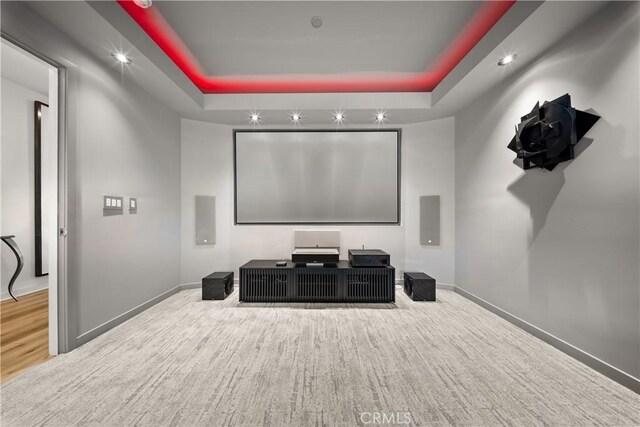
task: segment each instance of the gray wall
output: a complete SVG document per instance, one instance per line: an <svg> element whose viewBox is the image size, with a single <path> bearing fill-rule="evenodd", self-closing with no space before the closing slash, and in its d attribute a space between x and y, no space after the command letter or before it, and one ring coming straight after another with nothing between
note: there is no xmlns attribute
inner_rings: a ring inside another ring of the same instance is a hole
<svg viewBox="0 0 640 427"><path fill-rule="evenodd" d="M196 282L214 270L235 271L237 276L238 267L254 258L289 258L293 247L293 231L297 229L337 229L341 231L341 254L344 259L349 248L359 248L363 243L369 248L379 248L389 252L398 278L406 270L426 271L442 284L452 284L454 271L454 121L452 117L428 122L402 126L401 157L401 225L362 226L342 225L312 226L270 225L250 226L233 224L233 148L232 127L184 119L182 127L182 283ZM419 240L419 196L439 194L442 200L441 223L442 237L440 246L421 246ZM208 246L195 246L195 195L211 195L216 197L216 244Z"/></svg>
<svg viewBox="0 0 640 427"><path fill-rule="evenodd" d="M69 339L71 347L96 334L88 332L176 286L180 277L180 118L122 75L119 68L100 61L92 55L105 52L88 53L72 40L48 24L22 4L2 1L2 30L12 37L68 67L68 156L69 190L68 285ZM102 198L105 194L138 197L138 215L129 215L126 209L123 216L102 216ZM105 49L114 41L105 40Z"/></svg>
<svg viewBox="0 0 640 427"><path fill-rule="evenodd" d="M575 30L540 58L474 102L456 115L456 260L455 285L479 297L635 377L640 377L640 286L639 89L639 35L638 2L614 2ZM575 108L592 109L602 117L581 143L583 149L574 161L561 164L552 172L537 170L523 171L513 164L514 155L506 147L521 116L529 112L537 101L550 100L569 92Z"/></svg>

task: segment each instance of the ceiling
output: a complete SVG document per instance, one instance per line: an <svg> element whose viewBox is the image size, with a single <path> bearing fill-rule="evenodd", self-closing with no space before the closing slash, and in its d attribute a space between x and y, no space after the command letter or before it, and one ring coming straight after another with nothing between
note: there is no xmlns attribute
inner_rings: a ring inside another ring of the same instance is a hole
<svg viewBox="0 0 640 427"><path fill-rule="evenodd" d="M45 63L12 44L2 39L0 47L1 65L1 74L2 78L7 79L31 90L45 97L48 97L49 75L49 66Z"/></svg>
<svg viewBox="0 0 640 427"><path fill-rule="evenodd" d="M133 59L133 65L123 68L114 68L114 72L121 72L123 84L135 82L184 118L238 126L249 126L248 116L251 111L259 111L264 119L260 126L291 126L291 112L301 111L304 126L334 126L333 111L344 110L346 117L345 126L374 125L375 113L380 110L385 111L387 118L385 125L394 126L452 116L459 110L504 80L515 78L526 71L527 67L559 40L603 6L607 2L589 1L548 1L544 2L518 1L492 28L432 92L378 93L320 93L204 94L116 1L80 2L76 1L28 2L29 7L66 33L108 66L114 65L111 53L115 49L125 52ZM403 5L405 1L393 0L360 2L372 8ZM495 64L503 55L514 52L518 54L517 61L506 67L499 67ZM231 65L224 65L228 69L207 69L207 73L241 71L242 61L249 61L241 58ZM408 70L419 65L412 56L397 70ZM272 64L254 70L277 76ZM292 1L262 2L271 5L291 5L308 1ZM354 58L357 64L373 64L373 60ZM172 7L178 8L184 1L168 0ZM325 12L323 25L318 31L326 29L329 24ZM340 71L341 64L333 64L333 71ZM155 4L161 3L159 9L165 7L165 2L155 0ZM337 2L307 2L333 5ZM213 0L204 3L226 3ZM237 3L256 3L236 0ZM390 12L388 18L392 19L394 13ZM325 67L322 72L332 71ZM430 2L414 1L420 4ZM310 18L306 17L306 26Z"/></svg>
<svg viewBox="0 0 640 427"><path fill-rule="evenodd" d="M158 1L144 9L131 0L118 0L119 4L131 17L203 93L307 93L330 92L425 92L433 90L493 27L514 4L513 0L487 1L379 2L346 1L338 2L248 2ZM310 21L314 17L323 19L321 28L313 28Z"/></svg>
<svg viewBox="0 0 640 427"><path fill-rule="evenodd" d="M200 1L170 2L156 2L157 9L195 57L207 75L215 76L326 75L358 73L420 73L428 69L439 55L472 18L482 4L476 1L434 2L371 3L346 1L342 2L204 2ZM322 17L322 27L312 28L311 18L315 16Z"/></svg>

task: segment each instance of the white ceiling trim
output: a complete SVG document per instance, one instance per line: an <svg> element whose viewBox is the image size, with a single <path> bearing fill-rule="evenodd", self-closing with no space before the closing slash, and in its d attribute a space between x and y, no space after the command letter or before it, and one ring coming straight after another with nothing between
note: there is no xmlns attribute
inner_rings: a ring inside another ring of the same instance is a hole
<svg viewBox="0 0 640 427"><path fill-rule="evenodd" d="M209 111L220 110L238 110L245 111L258 110L262 111L273 110L284 110L288 111L303 110L338 110L371 109L389 110L396 109L431 109L431 93L320 93L314 94L296 93L291 94L204 94L204 109Z"/></svg>

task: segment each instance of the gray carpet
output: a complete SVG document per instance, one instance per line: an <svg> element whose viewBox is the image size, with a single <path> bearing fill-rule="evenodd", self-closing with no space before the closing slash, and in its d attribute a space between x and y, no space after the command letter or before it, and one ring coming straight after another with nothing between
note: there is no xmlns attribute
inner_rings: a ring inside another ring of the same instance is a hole
<svg viewBox="0 0 640 427"><path fill-rule="evenodd" d="M408 411L412 425L640 425L640 396L621 386L458 295L447 291L439 291L437 303L414 303L398 292L397 305L347 305L239 304L237 291L224 302L201 301L198 289L181 292L73 352L55 358L2 385L2 426L59 425L179 425L186 426L251 425L356 425L372 421L375 412L382 420L406 421Z"/></svg>

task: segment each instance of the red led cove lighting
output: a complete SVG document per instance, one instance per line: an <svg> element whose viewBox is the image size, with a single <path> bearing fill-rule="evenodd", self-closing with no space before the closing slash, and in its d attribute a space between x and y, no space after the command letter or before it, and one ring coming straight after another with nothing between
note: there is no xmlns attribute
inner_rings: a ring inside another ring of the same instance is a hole
<svg viewBox="0 0 640 427"><path fill-rule="evenodd" d="M340 76L314 77L290 75L286 76L236 77L206 76L197 60L155 7L145 9L138 6L131 0L117 0L120 5L197 87L204 93L308 93L331 92L430 92L446 77L514 4L516 0L485 1L459 34L454 38L440 55L430 69L422 73L369 73L365 75L347 74Z"/></svg>

